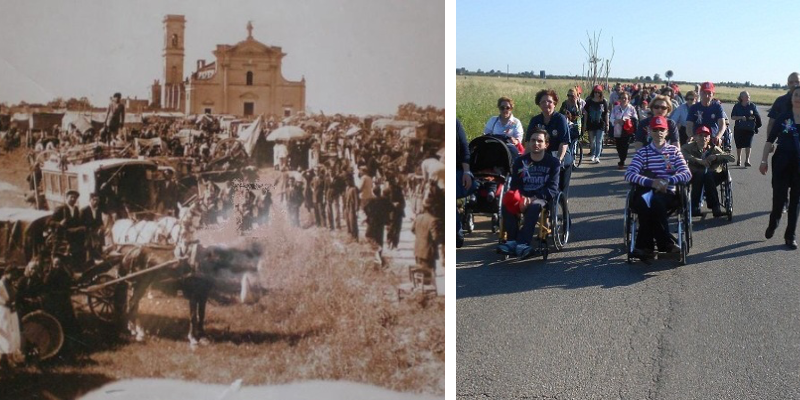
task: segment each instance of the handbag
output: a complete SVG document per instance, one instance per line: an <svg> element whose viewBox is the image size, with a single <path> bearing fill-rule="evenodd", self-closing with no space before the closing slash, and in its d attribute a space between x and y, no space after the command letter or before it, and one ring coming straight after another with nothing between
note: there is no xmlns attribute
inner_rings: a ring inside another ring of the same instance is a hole
<svg viewBox="0 0 800 400"><path fill-rule="evenodd" d="M622 127L622 131L624 136L628 136L633 135L633 134L635 130L634 126L633 119L628 119L626 120L625 120Z"/></svg>
<svg viewBox="0 0 800 400"><path fill-rule="evenodd" d="M756 129L756 121L754 120L741 120L736 122L735 129L737 130L744 131L750 133L754 133Z"/></svg>

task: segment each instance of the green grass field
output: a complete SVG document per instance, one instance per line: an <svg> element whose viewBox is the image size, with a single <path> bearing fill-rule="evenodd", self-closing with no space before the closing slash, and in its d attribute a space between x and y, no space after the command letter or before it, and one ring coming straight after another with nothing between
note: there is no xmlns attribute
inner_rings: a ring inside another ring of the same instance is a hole
<svg viewBox="0 0 800 400"><path fill-rule="evenodd" d="M532 116L541 112L534 102L534 97L536 92L544 88L552 88L558 93L560 102L565 100L568 89L581 82L575 80L557 79L540 80L542 79L485 77L471 76L457 76L457 116L463 124L469 140L481 134L486 123L491 116L497 115L496 100L502 96L511 97L515 102L514 116L518 118L526 126ZM771 104L779 96L786 92L780 89L748 88L752 101L762 106ZM742 88L717 86L716 97L727 103L735 102ZM694 89L694 85L690 84L679 85L682 94Z"/></svg>

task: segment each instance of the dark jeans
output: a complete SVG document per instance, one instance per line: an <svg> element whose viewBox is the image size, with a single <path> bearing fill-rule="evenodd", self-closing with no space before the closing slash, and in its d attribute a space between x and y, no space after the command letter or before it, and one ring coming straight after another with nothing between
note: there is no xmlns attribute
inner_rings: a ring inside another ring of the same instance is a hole
<svg viewBox="0 0 800 400"><path fill-rule="evenodd" d="M505 209L503 213L503 221L505 229L507 233L507 240L513 240L520 244L529 245L532 239L535 227L539 219L539 214L542 207L536 204L530 204L524 213L524 223L522 229L519 228L520 217L517 216Z"/></svg>
<svg viewBox="0 0 800 400"><path fill-rule="evenodd" d="M788 209L788 221L785 233L784 238L788 240L794 240L798 216L798 203L800 203L800 175L798 175L798 164L796 160L790 161L783 169L779 171L775 169L775 157L773 157L773 175L772 179L773 193L773 198L772 207L769 224L773 227L777 227L780 221L785 203L788 195L789 202Z"/></svg>
<svg viewBox="0 0 800 400"><path fill-rule="evenodd" d="M712 209L719 207L719 192L716 190L717 182L721 182L722 177L713 170L708 170L704 172L692 172L691 186L692 184L691 203L692 209L698 211L700 210L700 201L704 192L708 207Z"/></svg>
<svg viewBox="0 0 800 400"><path fill-rule="evenodd" d="M655 241L659 249L664 250L668 249L673 242L668 232L668 212L678 207L678 195L669 192L663 193L654 191L649 209L641 195L635 195L631 206L638 216L639 224L635 247L639 249L653 250Z"/></svg>
<svg viewBox="0 0 800 400"><path fill-rule="evenodd" d="M631 137L627 136L623 136L619 138L615 138L615 143L618 154L620 160L619 165L624 165L627 158L628 153L631 140Z"/></svg>

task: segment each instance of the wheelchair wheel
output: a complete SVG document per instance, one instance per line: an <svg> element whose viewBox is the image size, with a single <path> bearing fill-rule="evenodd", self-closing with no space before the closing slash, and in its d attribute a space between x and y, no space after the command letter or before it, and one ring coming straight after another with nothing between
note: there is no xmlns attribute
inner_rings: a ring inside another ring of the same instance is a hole
<svg viewBox="0 0 800 400"><path fill-rule="evenodd" d="M550 225L552 229L553 244L555 249L559 251L568 243L570 230L570 223L567 199L562 193L559 193L553 203L550 215Z"/></svg>
<svg viewBox="0 0 800 400"><path fill-rule="evenodd" d="M683 197L683 211L685 223L685 232L684 230L685 240L688 243L687 254L693 245L692 228L691 203L691 186L687 184L681 188L681 192Z"/></svg>
<svg viewBox="0 0 800 400"><path fill-rule="evenodd" d="M573 168L577 168L582 164L583 154L583 145L581 141L577 139L574 143L573 148Z"/></svg>
<svg viewBox="0 0 800 400"><path fill-rule="evenodd" d="M691 208L689 190L687 186L681 186L680 190L682 209L678 214L678 245L680 248L680 257L679 261L681 265L686 265L691 244Z"/></svg>
<svg viewBox="0 0 800 400"><path fill-rule="evenodd" d="M732 178L729 171L727 164L723 164L723 174L726 178L725 179L720 186L720 198L721 204L725 209L728 221L732 221L733 215L733 205L732 182Z"/></svg>
<svg viewBox="0 0 800 400"><path fill-rule="evenodd" d="M631 201L633 194L633 188L627 193L624 218L624 233L623 238L624 246L627 256L627 260L629 264L633 262L632 254L634 249L635 242L636 224L637 222L636 217L631 208Z"/></svg>

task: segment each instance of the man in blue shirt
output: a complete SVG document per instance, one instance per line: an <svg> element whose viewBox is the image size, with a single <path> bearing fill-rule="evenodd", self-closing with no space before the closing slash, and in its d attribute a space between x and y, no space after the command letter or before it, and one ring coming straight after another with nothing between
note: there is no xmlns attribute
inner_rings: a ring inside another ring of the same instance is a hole
<svg viewBox="0 0 800 400"><path fill-rule="evenodd" d="M528 152L514 160L512 169L510 190L505 196L516 196L520 198L514 210L509 208L507 199L504 198L503 222L507 233L507 242L497 247L501 252L507 254L515 254L523 259L530 257L535 249L530 245L542 208L558 194L560 163L558 159L546 151L548 146L549 136L547 132L541 129L529 130ZM524 214L524 223L520 230L519 221Z"/></svg>
<svg viewBox="0 0 800 400"><path fill-rule="evenodd" d="M686 124L686 132L695 132L695 129L701 125L707 127L711 132L712 143L716 145L721 144L721 139L726 127L725 120L724 111L720 103L713 100L715 89L713 82L705 82L701 85L700 96L700 101L689 108Z"/></svg>
<svg viewBox="0 0 800 400"><path fill-rule="evenodd" d="M797 72L792 72L787 79L788 93L777 98L770 109L768 115L769 119L766 133L767 131L768 135L772 130L775 120L783 114L787 110L791 108L791 91L796 86L800 86L800 74Z"/></svg>

